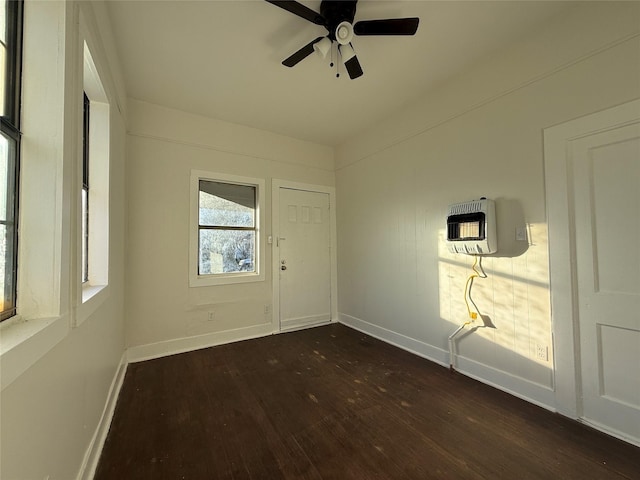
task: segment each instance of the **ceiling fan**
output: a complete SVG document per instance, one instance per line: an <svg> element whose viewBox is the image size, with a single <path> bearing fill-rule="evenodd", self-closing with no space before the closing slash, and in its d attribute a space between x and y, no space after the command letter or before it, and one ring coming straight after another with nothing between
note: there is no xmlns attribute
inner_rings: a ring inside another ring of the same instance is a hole
<svg viewBox="0 0 640 480"><path fill-rule="evenodd" d="M296 1L288 0L266 0L266 1L292 13L315 24L323 26L329 31L328 35L318 37L284 60L282 64L288 67L292 67L311 54L316 51L324 58L335 42L338 44L338 49L350 78L355 79L362 75L363 71L351 43L354 36L389 35L414 35L418 29L419 17L357 21L354 25L357 0L348 1L330 0L322 0L319 13Z"/></svg>

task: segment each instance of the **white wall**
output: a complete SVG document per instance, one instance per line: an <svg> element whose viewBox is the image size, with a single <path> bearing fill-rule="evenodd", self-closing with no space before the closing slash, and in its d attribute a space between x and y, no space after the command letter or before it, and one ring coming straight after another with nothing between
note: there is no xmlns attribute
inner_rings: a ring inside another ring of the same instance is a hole
<svg viewBox="0 0 640 480"><path fill-rule="evenodd" d="M0 340L1 348L2 386L0 409L0 478L5 479L73 479L80 471L103 413L112 383L119 368L124 349L124 276L125 200L124 182L125 126L122 85L104 4L97 2L27 1L25 7L24 83L23 96L23 145L20 210L20 289L18 293L18 311L23 317L21 322L3 322ZM109 289L99 302L79 305L79 278L75 274L79 253L79 145L82 122L81 108L83 51L79 23L81 11L88 39L111 105L110 124L110 169ZM80 309L84 321L76 328Z"/></svg>
<svg viewBox="0 0 640 480"><path fill-rule="evenodd" d="M0 409L0 477L4 479L71 479L78 473L99 421L126 343L134 357L141 358L271 331L271 320L263 307L272 303L271 250L266 250L266 281L257 284L188 288L188 240L189 172L194 169L265 178L267 185L267 235L270 230L270 185L272 178L338 187L338 208L340 313L342 321L446 363L446 336L467 317L461 297L470 261L445 252L442 239L447 204L484 195L497 199L500 254L484 261L489 278L476 283L473 293L481 312L489 316L497 328L479 330L459 342L461 369L517 394L553 407L553 355L546 361L535 359L535 344L551 345L548 256L542 163L542 129L640 96L639 6L635 3L585 5L528 40L490 59L336 150L321 146L131 100L125 114L124 93L104 5L98 2L27 2L28 22L39 22L37 36L27 22L25 54L51 70L32 77L28 92L38 91L44 111L39 124L24 124L25 142L52 162L40 165L27 155L22 158L34 173L45 167L52 181L30 186L44 205L54 205L53 215L27 222L37 235L44 226L50 259L39 282L37 269L21 279L24 290L35 292L26 301L33 316L52 315L34 335L9 351L2 350L2 389ZM78 19L81 9L89 20L89 32L99 40L93 59L101 66L111 106L110 294L78 328L72 328L75 312L71 260L77 251L75 213L69 188L77 185L74 169L80 119L73 98L80 97ZM527 224L532 244L526 245L513 241L515 227ZM3 325L1 342L13 335ZM41 290L42 285L53 284L53 293ZM215 321L207 321L208 311L216 311ZM27 316L25 323L39 326Z"/></svg>
<svg viewBox="0 0 640 480"><path fill-rule="evenodd" d="M459 369L492 384L550 408L563 408L555 403L547 225L545 204L542 129L549 126L640 97L640 6L636 3L586 3L542 28L536 36L515 44L421 99L391 118L336 149L338 218L339 311L341 321L408 348L441 363L448 364L447 336L468 319L463 297L465 282L471 270L471 257L448 254L444 242L447 205L484 196L497 200L499 253L482 262L489 278L475 281L472 294L482 314L488 315L496 328L481 328L458 340ZM515 228L527 225L530 235L529 244L515 241ZM536 346L550 347L548 361L536 357Z"/></svg>
<svg viewBox="0 0 640 480"><path fill-rule="evenodd" d="M127 183L128 202L127 277L127 343L130 348L130 358L137 359L243 338L272 333L271 314L265 314L265 305L272 305L271 246L267 245L264 282L190 288L188 283L189 239L189 194L191 169L265 179L266 185L266 235L271 235L271 179L282 179L310 184L334 186L334 151L330 148L254 129L194 115L130 99L129 115ZM208 312L214 312L214 321L208 320Z"/></svg>

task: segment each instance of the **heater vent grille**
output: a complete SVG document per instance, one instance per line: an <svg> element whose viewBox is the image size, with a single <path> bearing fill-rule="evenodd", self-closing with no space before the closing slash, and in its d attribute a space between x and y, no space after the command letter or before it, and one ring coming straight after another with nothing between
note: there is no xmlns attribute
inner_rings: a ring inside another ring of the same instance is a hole
<svg viewBox="0 0 640 480"><path fill-rule="evenodd" d="M471 213L482 211L485 211L487 208L483 209L483 203L479 201L473 201L464 203L452 205L450 206L449 215L455 215Z"/></svg>
<svg viewBox="0 0 640 480"><path fill-rule="evenodd" d="M472 200L467 202L450 205L448 209L447 226L447 246L450 252L478 255L493 253L497 252L495 213L495 203L491 200L483 198L479 200Z"/></svg>

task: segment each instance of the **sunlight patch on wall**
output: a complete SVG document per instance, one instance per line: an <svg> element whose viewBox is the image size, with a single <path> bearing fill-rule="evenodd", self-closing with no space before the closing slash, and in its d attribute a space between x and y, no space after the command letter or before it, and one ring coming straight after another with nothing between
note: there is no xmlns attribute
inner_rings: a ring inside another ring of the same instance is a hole
<svg viewBox="0 0 640 480"><path fill-rule="evenodd" d="M472 283L470 309L478 312L478 317L467 329L473 330L473 334L462 335L457 344L457 354L474 358L490 365L505 365L512 353L518 357L551 369L553 365L553 355L551 327L547 232L546 224L529 224L528 246L525 252L517 256L501 256L500 245L497 255L481 257L477 270L485 272L488 278L475 278ZM440 318L452 323L452 329L471 319L465 303L465 285L472 271L474 256L449 253L446 244L446 232L443 228L438 232L439 268L439 290ZM513 365L517 375L518 365ZM496 348L486 348L491 344Z"/></svg>

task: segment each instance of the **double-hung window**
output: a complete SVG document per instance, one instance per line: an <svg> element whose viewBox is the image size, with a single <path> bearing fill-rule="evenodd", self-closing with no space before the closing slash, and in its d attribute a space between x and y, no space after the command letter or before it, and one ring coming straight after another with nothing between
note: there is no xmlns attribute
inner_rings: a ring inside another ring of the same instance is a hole
<svg viewBox="0 0 640 480"><path fill-rule="evenodd" d="M81 116L78 120L81 127L82 143L78 145L79 149L78 162L78 183L79 207L77 239L78 244L77 253L79 265L76 271L81 294L77 297L80 304L97 304L107 296L109 280L109 250L110 228L109 219L110 139L110 105L98 68L90 49L91 39L88 35L83 40L83 86L79 92L82 96L78 99L82 104ZM93 307L78 309L76 324L81 323L86 317L85 313L91 311ZM84 16L80 15L81 25L84 24Z"/></svg>
<svg viewBox="0 0 640 480"><path fill-rule="evenodd" d="M17 229L19 156L20 152L20 113L21 67L22 19L23 2L5 0L0 3L0 104L1 108L0 163L0 320L6 319L16 314L17 247L18 235Z"/></svg>
<svg viewBox="0 0 640 480"><path fill-rule="evenodd" d="M198 253L192 269L192 280L204 285L261 280L260 255L260 207L264 180L213 174L201 175L196 174L192 178L192 193L196 211L192 240L193 251Z"/></svg>
<svg viewBox="0 0 640 480"><path fill-rule="evenodd" d="M83 111L83 134L82 157L82 207L82 219L81 264L81 275L82 283L89 282L89 152L90 130L90 100L84 92Z"/></svg>

